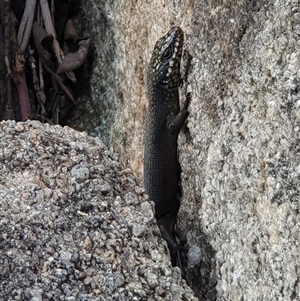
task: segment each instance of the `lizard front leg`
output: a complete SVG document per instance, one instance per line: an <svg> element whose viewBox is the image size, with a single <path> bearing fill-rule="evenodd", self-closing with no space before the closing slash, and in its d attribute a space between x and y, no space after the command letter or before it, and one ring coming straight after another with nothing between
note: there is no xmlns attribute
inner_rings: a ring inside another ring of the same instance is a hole
<svg viewBox="0 0 300 301"><path fill-rule="evenodd" d="M177 115L173 114L169 115L167 118L166 126L169 134L175 134L179 133L179 132L188 116L189 113L187 109L191 98L191 93L188 93L186 97L186 100L182 108Z"/></svg>

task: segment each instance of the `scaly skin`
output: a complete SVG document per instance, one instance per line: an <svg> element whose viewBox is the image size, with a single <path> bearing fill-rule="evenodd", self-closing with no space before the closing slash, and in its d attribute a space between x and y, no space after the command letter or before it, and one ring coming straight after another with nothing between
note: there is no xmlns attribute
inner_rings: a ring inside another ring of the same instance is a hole
<svg viewBox="0 0 300 301"><path fill-rule="evenodd" d="M172 266L176 265L181 267L180 255L179 251L180 247L175 238L175 224L180 205L180 189L179 185L180 171L180 167L177 156L177 140L178 134L188 115L186 102L182 110L179 109L179 86L182 82L180 72L180 63L182 54L183 38L183 30L179 27L173 27L169 32L158 40L156 44L148 67L147 80L147 90L149 103L146 122L144 154L144 178L145 190L151 199L155 204L155 214L162 236L167 242L171 255Z"/></svg>

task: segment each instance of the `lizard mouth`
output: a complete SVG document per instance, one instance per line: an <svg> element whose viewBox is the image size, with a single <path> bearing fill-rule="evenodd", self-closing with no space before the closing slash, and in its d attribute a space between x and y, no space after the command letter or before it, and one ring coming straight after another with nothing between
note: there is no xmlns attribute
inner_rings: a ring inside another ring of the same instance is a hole
<svg viewBox="0 0 300 301"><path fill-rule="evenodd" d="M165 38L165 43L171 45L180 52L181 48L179 49L183 43L183 31L179 26L175 26L170 29L170 31L162 38Z"/></svg>
<svg viewBox="0 0 300 301"><path fill-rule="evenodd" d="M180 40L178 39L183 39L183 31L179 26L176 26L172 27L167 35L169 35L176 41Z"/></svg>

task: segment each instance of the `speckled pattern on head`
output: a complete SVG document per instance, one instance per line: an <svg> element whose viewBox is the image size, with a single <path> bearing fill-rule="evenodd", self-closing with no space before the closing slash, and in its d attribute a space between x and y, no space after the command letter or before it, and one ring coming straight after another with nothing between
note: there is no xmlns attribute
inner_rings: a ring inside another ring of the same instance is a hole
<svg viewBox="0 0 300 301"><path fill-rule="evenodd" d="M150 97L152 92L156 88L152 86L154 83L169 90L173 90L178 88L178 84L180 79L180 64L182 52L183 38L183 32L180 27L176 26L171 29L168 33L163 36L157 41L149 64L147 77L148 93Z"/></svg>

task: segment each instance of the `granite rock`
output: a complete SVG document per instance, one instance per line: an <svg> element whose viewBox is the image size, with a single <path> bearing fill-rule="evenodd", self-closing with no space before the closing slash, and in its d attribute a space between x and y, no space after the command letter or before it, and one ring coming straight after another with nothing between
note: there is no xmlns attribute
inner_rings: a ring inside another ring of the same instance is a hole
<svg viewBox="0 0 300 301"><path fill-rule="evenodd" d="M34 121L19 123L12 121L2 121L0 125L0 230L0 300L29 300L34 301L47 300L197 300L192 291L181 278L178 268L171 268L167 247L160 237L153 213L153 206L144 194L130 170L124 168L98 138L92 138L83 132L79 132L67 127L53 126Z"/></svg>

